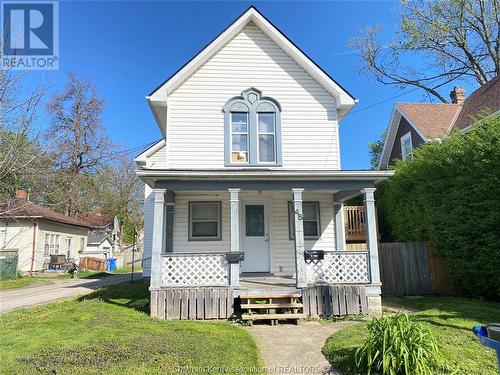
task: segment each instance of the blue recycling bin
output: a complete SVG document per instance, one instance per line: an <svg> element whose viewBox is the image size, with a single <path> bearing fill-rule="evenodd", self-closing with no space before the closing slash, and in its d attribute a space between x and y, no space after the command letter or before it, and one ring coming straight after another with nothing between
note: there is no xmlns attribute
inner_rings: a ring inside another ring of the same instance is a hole
<svg viewBox="0 0 500 375"><path fill-rule="evenodd" d="M496 352L497 360L497 364L499 373L500 375L500 341L498 341L492 338L488 337L488 327L484 326L477 326L473 328L473 333L477 336L480 342L483 346L491 348L495 350Z"/></svg>
<svg viewBox="0 0 500 375"><path fill-rule="evenodd" d="M109 271L113 271L117 269L116 258L108 258L107 261L107 270Z"/></svg>

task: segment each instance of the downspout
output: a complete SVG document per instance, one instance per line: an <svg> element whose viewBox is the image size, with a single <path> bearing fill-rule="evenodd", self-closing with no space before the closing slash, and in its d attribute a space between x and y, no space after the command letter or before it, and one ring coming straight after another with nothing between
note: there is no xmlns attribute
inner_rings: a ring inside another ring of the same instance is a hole
<svg viewBox="0 0 500 375"><path fill-rule="evenodd" d="M36 245L36 236L37 222L35 219L33 222L33 231L32 250L32 255L30 271L30 276L31 276L33 271L35 259Z"/></svg>

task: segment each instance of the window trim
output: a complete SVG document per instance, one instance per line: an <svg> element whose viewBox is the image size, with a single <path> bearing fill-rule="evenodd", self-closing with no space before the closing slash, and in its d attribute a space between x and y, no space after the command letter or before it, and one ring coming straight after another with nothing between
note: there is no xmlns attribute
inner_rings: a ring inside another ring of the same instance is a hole
<svg viewBox="0 0 500 375"><path fill-rule="evenodd" d="M222 201L205 201L188 201L188 241L222 241ZM218 224L217 229L218 231L217 236L193 237L192 232L192 223L193 225L192 216L193 218L192 212L193 204L206 204L208 203L217 205L217 220Z"/></svg>
<svg viewBox="0 0 500 375"><path fill-rule="evenodd" d="M408 158L413 156L413 150L412 137L411 132L409 132L400 137L401 146L401 150L402 160L406 160ZM409 140L410 144L410 150L409 154L405 154L404 151L404 145L407 140Z"/></svg>
<svg viewBox="0 0 500 375"><path fill-rule="evenodd" d="M256 152L257 158L257 163L262 164L276 164L277 158L277 154L276 149L277 151L276 132L276 112L267 112L261 111L256 113L257 119L256 117L257 123L257 135L256 133L257 139L257 148ZM263 161L265 162L260 161L260 135L272 135L274 140L273 144L274 146L274 160L272 161ZM273 132L260 132L258 127L259 119L260 114L269 114L273 115Z"/></svg>
<svg viewBox="0 0 500 375"><path fill-rule="evenodd" d="M50 235L49 233L45 233L44 248L44 256L49 256L50 254Z"/></svg>
<svg viewBox="0 0 500 375"><path fill-rule="evenodd" d="M225 166L230 167L255 167L282 166L281 118L281 106L275 99L263 96L261 91L252 87L243 91L240 96L234 97L227 102L223 108L224 117L225 157L224 155ZM274 134L275 156L274 162L258 162L258 138L259 136L257 118L259 112L275 114L274 122L275 130ZM248 151L248 162L233 162L231 153L232 147L232 133L231 114L234 112L248 112L248 131L247 135Z"/></svg>
<svg viewBox="0 0 500 375"><path fill-rule="evenodd" d="M304 204L315 204L316 208L317 220L317 230L318 236L306 236L304 232L304 240L317 240L321 238L321 224L320 201L303 201L302 204L304 207ZM293 201L288 201L288 220L289 236L289 240L294 240L294 222L292 214L293 214Z"/></svg>
<svg viewBox="0 0 500 375"><path fill-rule="evenodd" d="M229 128L230 133L229 140L229 144L230 162L236 164L242 165L246 165L250 163L250 157L249 159L250 152L249 148L250 138L250 125L249 121L250 117L250 113L248 112L231 111L229 114ZM246 150L247 158L246 162L232 162L233 144L233 135L246 135L247 139L247 152ZM233 124L232 115L235 113L246 114L246 118L247 130L245 133L239 132L233 132Z"/></svg>

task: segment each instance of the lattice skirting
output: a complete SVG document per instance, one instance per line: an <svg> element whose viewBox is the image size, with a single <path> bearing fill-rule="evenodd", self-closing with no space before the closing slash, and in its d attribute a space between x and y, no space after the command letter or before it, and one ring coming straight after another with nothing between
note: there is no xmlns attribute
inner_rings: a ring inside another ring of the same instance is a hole
<svg viewBox="0 0 500 375"><path fill-rule="evenodd" d="M309 287L302 289L302 299L305 314L311 316L335 316L364 314L368 313L367 299L365 291L365 286L361 285L334 285L330 286L319 286Z"/></svg>
<svg viewBox="0 0 500 375"><path fill-rule="evenodd" d="M163 287L192 287L215 286L229 286L229 265L224 254L196 255L198 254L185 254L187 255L165 256L163 257L161 278Z"/></svg>
<svg viewBox="0 0 500 375"><path fill-rule="evenodd" d="M163 319L181 320L228 319L234 314L234 291L230 288L184 288L180 289L174 288L168 288L170 289L156 290L151 291L151 301L150 308L152 317Z"/></svg>
<svg viewBox="0 0 500 375"><path fill-rule="evenodd" d="M307 277L309 285L322 284L360 283L369 283L368 262L368 253L346 252L331 252L325 254L324 259L320 261L311 261L307 263Z"/></svg>

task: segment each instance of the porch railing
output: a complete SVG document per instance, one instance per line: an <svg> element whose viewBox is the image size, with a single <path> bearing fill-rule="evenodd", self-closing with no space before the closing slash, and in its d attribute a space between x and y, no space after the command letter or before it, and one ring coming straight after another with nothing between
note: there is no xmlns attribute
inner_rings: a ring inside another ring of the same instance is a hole
<svg viewBox="0 0 500 375"><path fill-rule="evenodd" d="M172 253L163 255L162 264L161 287L188 287L211 286L229 286L229 264L224 253Z"/></svg>
<svg viewBox="0 0 500 375"><path fill-rule="evenodd" d="M317 261L310 261L306 262L308 285L328 284L344 284L366 283L370 282L369 277L369 253L366 251L327 251L324 255L324 259Z"/></svg>
<svg viewBox="0 0 500 375"><path fill-rule="evenodd" d="M347 241L364 241L366 237L365 231L366 231L365 227L364 206L344 206L345 224L345 235Z"/></svg>

